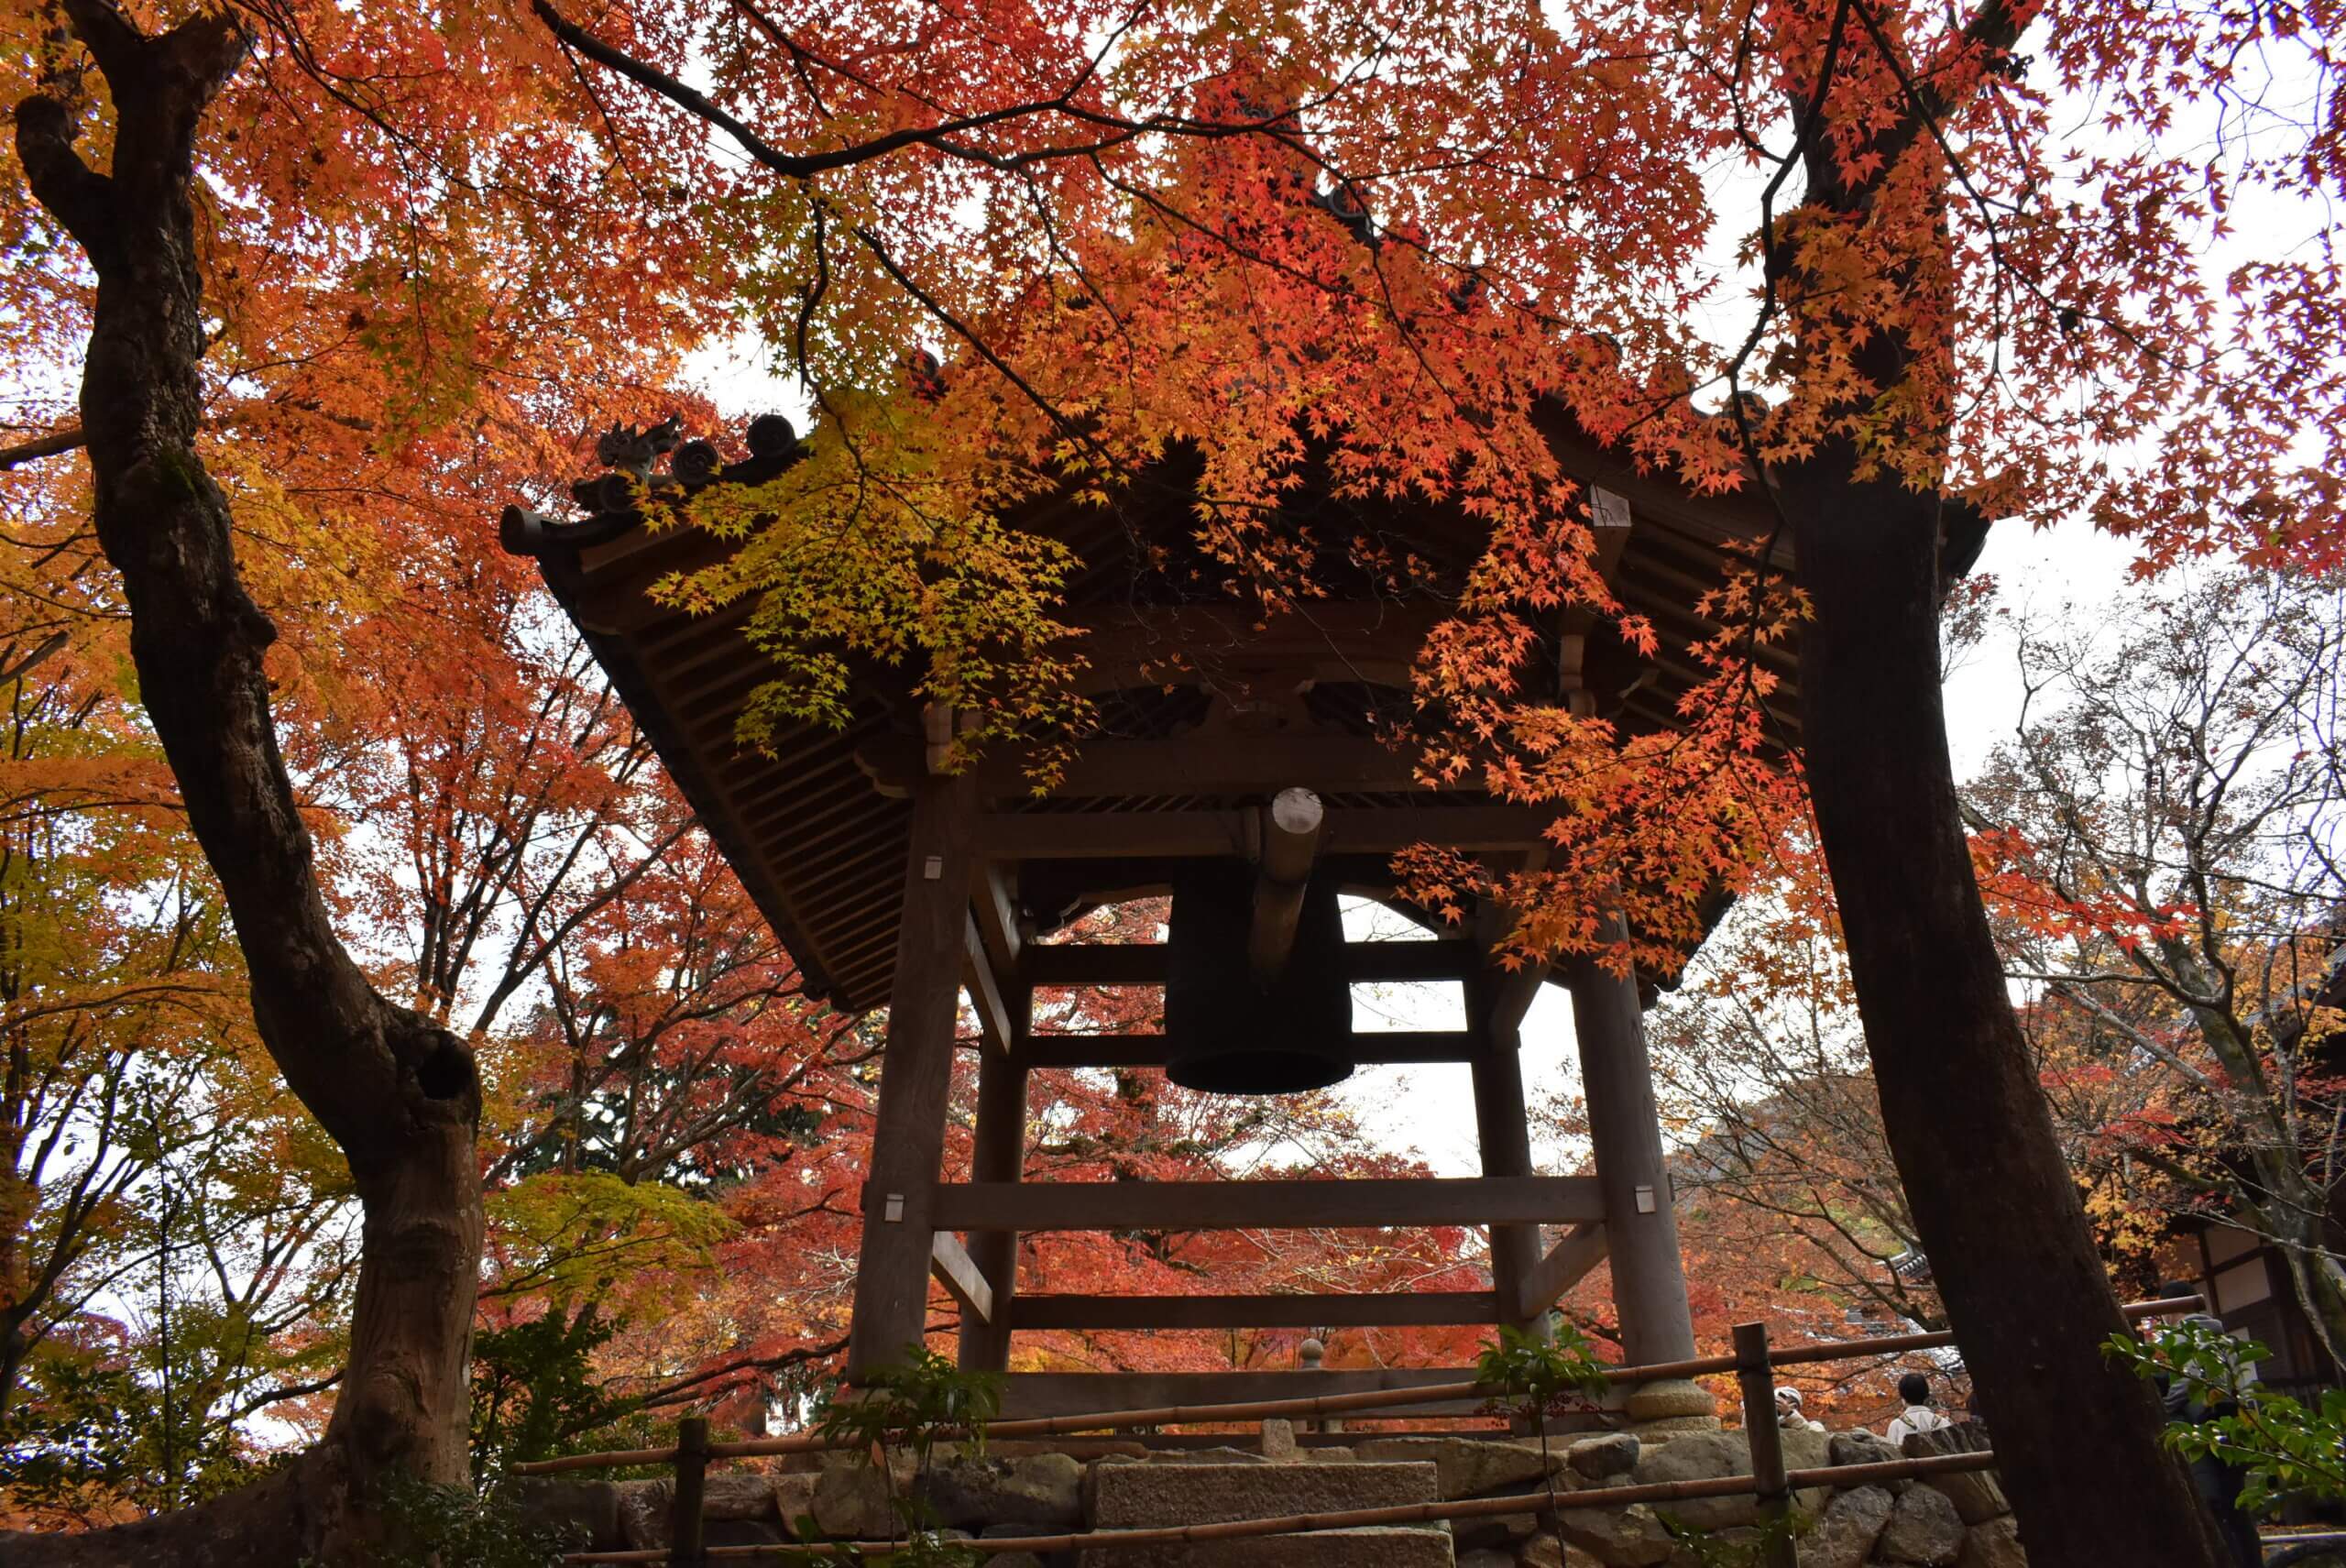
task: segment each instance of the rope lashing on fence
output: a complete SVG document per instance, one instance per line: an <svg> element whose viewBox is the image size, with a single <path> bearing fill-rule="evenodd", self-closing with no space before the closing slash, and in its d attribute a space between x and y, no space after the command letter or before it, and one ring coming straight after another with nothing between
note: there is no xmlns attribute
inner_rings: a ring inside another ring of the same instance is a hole
<svg viewBox="0 0 2346 1568"><path fill-rule="evenodd" d="M1522 1495L1146 1529L1118 1530L956 1541L958 1547L988 1555L1014 1552L1035 1552L1187 1544L1283 1534L1434 1522L1546 1511L1548 1497L1537 1491ZM1559 1508L1598 1508L1755 1494L1760 1483L1751 1475L1568 1491L1554 1495ZM1788 1472L1786 1481L1792 1490L1850 1486L1993 1468L1994 1453L1980 1452L1907 1460ZM904 1550L901 1541L704 1547L701 1552L711 1561L800 1557L852 1551L876 1557ZM572 1553L564 1560L574 1564L666 1563L672 1556L667 1548Z"/></svg>
<svg viewBox="0 0 2346 1568"><path fill-rule="evenodd" d="M985 1429L989 1439L1033 1437L1156 1426L1215 1423L1333 1415L1467 1398L1501 1398L1505 1391L1474 1380L1414 1387L1211 1405L1173 1406L995 1421ZM1774 1365L1869 1358L1953 1346L1957 1336L1946 1331L1862 1340L1814 1342L1770 1350ZM674 1463L679 1450L670 1447L571 1455L513 1465L512 1473L524 1475ZM1661 1364L1605 1368L1606 1379L1618 1386L1736 1372L1738 1357L1727 1354ZM715 1460L829 1452L848 1445L815 1432L783 1437L709 1442L706 1454ZM2198 1309L2202 1298L2193 1296L2134 1302L2121 1309L2129 1321Z"/></svg>

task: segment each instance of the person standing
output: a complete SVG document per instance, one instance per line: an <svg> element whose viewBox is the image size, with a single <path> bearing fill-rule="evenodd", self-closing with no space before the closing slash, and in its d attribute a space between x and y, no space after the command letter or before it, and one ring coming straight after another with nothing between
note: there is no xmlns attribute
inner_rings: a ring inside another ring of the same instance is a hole
<svg viewBox="0 0 2346 1568"><path fill-rule="evenodd" d="M1885 1433L1887 1441L1894 1447L1902 1448L1904 1438L1908 1435L1939 1431L1951 1426L1951 1420L1933 1405L1928 1377L1918 1372L1909 1372L1899 1380L1899 1393L1906 1407L1902 1414L1890 1422Z"/></svg>

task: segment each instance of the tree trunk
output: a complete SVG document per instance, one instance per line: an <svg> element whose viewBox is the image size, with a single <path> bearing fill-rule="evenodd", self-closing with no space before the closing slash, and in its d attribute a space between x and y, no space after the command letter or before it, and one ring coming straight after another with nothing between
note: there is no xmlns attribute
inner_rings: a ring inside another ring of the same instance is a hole
<svg viewBox="0 0 2346 1568"><path fill-rule="evenodd" d="M2346 1343L2346 1272L2330 1248L2319 1213L2283 1203L2279 1213L2264 1216L2264 1229L2278 1242L2298 1303L2329 1365L2320 1371L2333 1376L2346 1362L2339 1353Z"/></svg>
<svg viewBox="0 0 2346 1568"><path fill-rule="evenodd" d="M378 995L333 932L274 729L263 656L276 630L246 593L236 570L227 503L193 450L202 400L203 291L191 190L197 122L249 46L236 12L201 13L164 36L144 36L106 0L65 0L66 15L104 72L116 113L111 170L95 173L74 152L75 114L60 96L35 95L16 106L16 145L37 198L86 249L99 280L82 393L100 544L123 578L142 700L177 778L192 828L223 887L248 964L257 1031L288 1083L347 1155L364 1214L361 1261L344 1387L323 1441L288 1473L205 1508L71 1544L11 1543L10 1561L152 1563L346 1562L383 1530L381 1484L397 1475L451 1485L465 1483L470 1336L483 1219L474 1144L480 1094L470 1050L443 1027Z"/></svg>
<svg viewBox="0 0 2346 1568"><path fill-rule="evenodd" d="M1781 478L1781 494L1795 531L1799 577L1814 610L1800 649L1803 739L1814 809L1838 905L1887 1133L1915 1222L2003 1462L2000 1470L2034 1563L2212 1568L2217 1551L2185 1475L2159 1445L2162 1413L2148 1387L2104 1359L2100 1343L2124 1326L2012 1014L1958 817L1939 687L1937 502L1889 478L1857 484L1847 446L1836 444Z"/></svg>

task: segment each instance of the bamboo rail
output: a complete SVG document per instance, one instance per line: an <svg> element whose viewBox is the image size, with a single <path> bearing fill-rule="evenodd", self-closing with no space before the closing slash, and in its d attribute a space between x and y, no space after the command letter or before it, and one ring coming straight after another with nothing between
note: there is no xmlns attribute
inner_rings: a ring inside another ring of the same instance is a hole
<svg viewBox="0 0 2346 1568"><path fill-rule="evenodd" d="M1135 1427L1324 1416L1497 1395L1498 1391L1473 1380L1409 1388L1196 1406L1171 1406L993 1422L986 1428L989 1438L1016 1438ZM1943 1331L1865 1340L1813 1342L1770 1350L1773 1365L1866 1358L1954 1345L1956 1335ZM513 1465L514 1475L536 1475L580 1470L674 1463L680 1450L669 1447L571 1455ZM1738 1357L1727 1354L1640 1365L1606 1368L1606 1379L1618 1385L1737 1372ZM707 1443L706 1453L712 1460L829 1452L839 1446L816 1432L781 1437ZM2121 1309L2129 1320L2199 1308L2203 1299L2192 1296L2134 1302Z"/></svg>
<svg viewBox="0 0 2346 1568"><path fill-rule="evenodd" d="M1546 1493L1529 1494L1178 1526L972 1540L955 1544L985 1554L1024 1551L1038 1554L1072 1550L1184 1544L1310 1531L1366 1528L1551 1511ZM1759 1477L1736 1476L1557 1492L1557 1508L1615 1508L1753 1494L1760 1489ZM1791 1490L1853 1485L1993 1468L1994 1453L1980 1452L1875 1464L1788 1472L1783 1478ZM711 1560L855 1552L876 1557L904 1550L904 1542L877 1541L707 1546L703 1552ZM672 1560L664 1548L568 1554L564 1561L576 1564L664 1563Z"/></svg>
<svg viewBox="0 0 2346 1568"><path fill-rule="evenodd" d="M1178 1526L973 1540L959 1543L982 1555L1181 1544L1322 1531L1742 1496L1757 1496L1764 1514L1781 1513L1795 1491L1989 1470L1997 1464L1991 1451L1786 1472L1773 1408L1773 1366L1784 1363L1860 1359L1953 1343L1951 1333L1925 1333L1865 1341L1817 1342L1771 1354L1762 1323L1737 1325L1735 1354L1606 1370L1611 1382L1640 1382L1729 1371L1738 1373L1746 1430L1751 1438L1752 1474L1716 1478L1544 1492ZM794 1561L850 1552L861 1559L888 1559L906 1549L893 1541L705 1545L701 1508L706 1464L713 1458L823 1451L837 1446L815 1435L722 1444L709 1442L706 1419L686 1418L674 1448L574 1456L514 1467L524 1474L674 1461L678 1471L671 1511L672 1547L573 1552L563 1559L568 1564L666 1564L685 1568L762 1558ZM1420 1389L1116 1412L992 1424L989 1433L1004 1436L1126 1426L1317 1414L1471 1396L1486 1390L1470 1382ZM2203 1305L2197 1296L2133 1303L2122 1309L2128 1320ZM1770 1568L1780 1568L1792 1554L1788 1537L1770 1555Z"/></svg>

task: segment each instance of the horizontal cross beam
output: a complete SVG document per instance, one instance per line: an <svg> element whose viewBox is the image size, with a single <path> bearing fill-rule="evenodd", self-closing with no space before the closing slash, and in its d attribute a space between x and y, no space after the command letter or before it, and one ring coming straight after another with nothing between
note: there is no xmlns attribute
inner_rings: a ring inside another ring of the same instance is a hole
<svg viewBox="0 0 2346 1568"><path fill-rule="evenodd" d="M1066 1294L1016 1297L1011 1308L1011 1324L1017 1330L1256 1329L1420 1326L1490 1323L1496 1321L1497 1300L1495 1291L1384 1292L1380 1293L1163 1296L1141 1297Z"/></svg>
<svg viewBox="0 0 2346 1568"><path fill-rule="evenodd" d="M1255 737L1233 733L1155 740L1099 740L1082 745L1048 794L1057 798L1155 798L1205 795L1267 796L1292 786L1330 794L1420 795L1431 791L1477 793L1485 787L1479 773L1430 785L1419 780L1414 756L1370 739L1336 734L1287 734ZM855 760L882 795L906 799L924 762L919 744L900 739L859 747ZM977 792L984 799L1019 800L1035 795L1025 754L997 748L974 763Z"/></svg>
<svg viewBox="0 0 2346 1568"><path fill-rule="evenodd" d="M1189 737L1167 740L1097 740L1080 748L1050 794L1061 797L1142 797L1177 795L1269 795L1291 786L1338 794L1415 794L1431 787L1418 780L1414 757L1375 740L1338 735L1227 736ZM980 794L989 798L1014 798L1031 793L1021 757L1005 752L988 756L977 764ZM1481 780L1475 777L1437 788L1480 789Z"/></svg>
<svg viewBox="0 0 2346 1568"><path fill-rule="evenodd" d="M1231 1181L981 1182L940 1184L931 1199L931 1222L942 1231L1054 1231L1301 1229L1582 1223L1603 1218L1603 1201L1595 1178L1508 1177L1496 1178L1234 1180Z"/></svg>
<svg viewBox="0 0 2346 1568"><path fill-rule="evenodd" d="M1248 856L1255 851L1244 811L1186 809L1163 811L988 812L978 819L978 853L989 861ZM1420 843L1471 852L1527 851L1541 843L1556 814L1547 807L1503 806L1329 807L1320 848L1329 855L1390 855Z"/></svg>
<svg viewBox="0 0 2346 1568"><path fill-rule="evenodd" d="M1431 1385L1472 1382L1476 1375L1473 1367L1415 1369L1388 1368L1345 1371L1137 1373L1011 1373L1004 1380L999 1420L1074 1416L1105 1410L1211 1405L1321 1396L1400 1392ZM1469 1398L1452 1402L1409 1405L1411 1415L1474 1415L1488 1409L1487 1399Z"/></svg>
<svg viewBox="0 0 2346 1568"><path fill-rule="evenodd" d="M1022 978L1034 985L1162 985L1167 975L1168 948L1161 944L1095 944L1058 943L1030 945L1025 950ZM1485 958L1480 946L1461 938L1348 943L1343 949L1343 968L1349 981L1366 982L1462 981L1480 971Z"/></svg>
<svg viewBox="0 0 2346 1568"><path fill-rule="evenodd" d="M1161 1035L1037 1035L1025 1037L1013 1053L1016 1060L1031 1069L1146 1069L1167 1067L1173 1050L1170 1037ZM1351 1035L1349 1054L1356 1065L1415 1065L1470 1061L1485 1053L1485 1036L1472 1031L1433 1032L1390 1031Z"/></svg>

